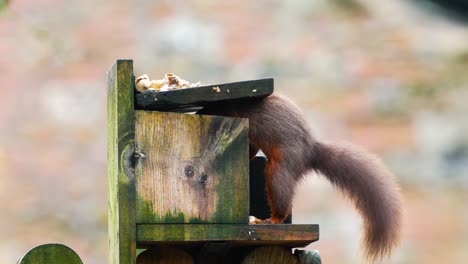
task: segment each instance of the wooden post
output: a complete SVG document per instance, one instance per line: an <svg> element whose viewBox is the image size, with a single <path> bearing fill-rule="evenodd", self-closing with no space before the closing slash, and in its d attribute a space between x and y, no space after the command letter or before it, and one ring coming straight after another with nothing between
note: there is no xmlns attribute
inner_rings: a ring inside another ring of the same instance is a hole
<svg viewBox="0 0 468 264"><path fill-rule="evenodd" d="M65 264L63 263L72 264L82 264L80 257L71 249L65 245L57 244L44 244L46 245L41 245L34 248L29 251L18 261L18 264Z"/></svg>
<svg viewBox="0 0 468 264"><path fill-rule="evenodd" d="M118 60L108 72L108 171L109 193L109 217L108 221L109 237L109 255L111 264L133 264L136 260L136 248L135 235L136 231L135 216L135 195L133 159L134 155L134 105L133 62L130 60Z"/></svg>

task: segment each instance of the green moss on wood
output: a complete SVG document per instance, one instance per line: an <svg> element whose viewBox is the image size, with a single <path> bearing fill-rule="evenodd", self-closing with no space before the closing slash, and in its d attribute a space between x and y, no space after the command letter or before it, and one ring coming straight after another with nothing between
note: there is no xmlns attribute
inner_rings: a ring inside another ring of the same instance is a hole
<svg viewBox="0 0 468 264"><path fill-rule="evenodd" d="M228 241L233 244L252 245L280 245L294 247L305 246L319 239L319 232L318 225L290 225L286 224L276 225L259 225L237 224L157 224L147 225L139 224L137 227L137 240L139 244L147 245L165 243L195 243L213 241Z"/></svg>
<svg viewBox="0 0 468 264"><path fill-rule="evenodd" d="M248 223L249 209L248 169L248 165L246 166L247 170L238 167L237 164L248 164L248 145L247 141L244 141L244 137L247 137L247 130L245 130L243 136L237 138L227 146L225 151L222 151L222 155L217 156L215 163L218 176L219 175L231 175L231 177L225 177L223 185L218 185L217 192L222 194L218 200L217 205L215 219L215 223L226 223L225 219L235 216L237 221L234 223ZM235 153L237 153L244 153L241 155Z"/></svg>
<svg viewBox="0 0 468 264"><path fill-rule="evenodd" d="M135 135L137 152L144 153L144 158L138 160L135 167L137 195L136 211L137 223L247 223L248 215L248 123L247 119L156 112L136 111L136 119ZM186 175L186 168L190 168L190 176Z"/></svg>
<svg viewBox="0 0 468 264"><path fill-rule="evenodd" d="M134 146L134 113L133 62L129 60L118 60L108 72L108 173L109 195L109 223L108 227L109 231L109 251L110 263L126 263L130 264L135 263L136 257L135 226L135 196L134 175L132 161Z"/></svg>
<svg viewBox="0 0 468 264"><path fill-rule="evenodd" d="M63 263L72 264L82 264L80 257L71 249L64 245L58 244L45 244L32 249L19 260L18 264L65 264Z"/></svg>

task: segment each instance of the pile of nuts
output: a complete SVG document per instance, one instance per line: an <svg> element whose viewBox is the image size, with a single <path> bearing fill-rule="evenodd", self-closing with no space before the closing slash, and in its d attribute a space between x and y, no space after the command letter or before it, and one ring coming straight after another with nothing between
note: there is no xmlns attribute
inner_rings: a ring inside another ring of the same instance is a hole
<svg viewBox="0 0 468 264"><path fill-rule="evenodd" d="M145 74L135 79L135 86L138 91L143 92L149 90L162 91L166 91L178 89L197 87L200 86L200 82L196 83L191 83L171 73L167 73L163 79L157 80L150 80L149 76Z"/></svg>

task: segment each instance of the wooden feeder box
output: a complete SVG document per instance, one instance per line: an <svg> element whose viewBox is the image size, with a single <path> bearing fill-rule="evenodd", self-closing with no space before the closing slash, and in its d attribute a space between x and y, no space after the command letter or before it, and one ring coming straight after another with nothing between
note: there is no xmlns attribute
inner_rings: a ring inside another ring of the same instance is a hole
<svg viewBox="0 0 468 264"><path fill-rule="evenodd" d="M266 79L213 85L162 92L150 91L137 94L134 84L133 63L129 60L118 60L108 72L108 122L109 196L109 230L111 263L152 263L151 259L162 259L161 254L175 254L180 260L187 256L197 259L197 263L217 263L212 257L230 259L231 263L260 263L257 255L254 262L246 262L250 254L263 254L256 251L259 246L272 246L273 251L266 250L265 257L281 251L297 260L302 258L291 255L290 248L305 246L318 239L318 225L248 225L249 214L265 219L270 216L265 197L263 177L263 170L266 161L263 156L249 162L248 143L248 119L198 115L192 112L209 104L230 100L257 100L273 93L273 79ZM153 248L139 255L137 262L137 248ZM249 181L249 166L251 178L256 180Z"/></svg>

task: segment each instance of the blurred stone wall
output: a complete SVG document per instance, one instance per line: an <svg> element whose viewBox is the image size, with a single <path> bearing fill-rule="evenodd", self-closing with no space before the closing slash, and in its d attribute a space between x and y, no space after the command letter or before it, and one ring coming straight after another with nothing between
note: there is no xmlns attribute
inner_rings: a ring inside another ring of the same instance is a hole
<svg viewBox="0 0 468 264"><path fill-rule="evenodd" d="M406 216L402 243L390 260L382 263L463 263L468 257L468 204L468 118L468 27L435 14L434 10L404 1L339 0L253 1L115 1L13 0L0 10L0 222L0 263L13 263L32 246L48 242L63 242L76 250L86 263L107 263L106 71L118 57L134 59L136 75L146 73L157 79L167 72L173 72L191 81L226 82L274 76L277 91L290 97L300 105L319 138L326 140L346 140L363 146L379 154L399 178L405 196ZM320 249L325 263L360 263L359 249L360 219L350 204L326 182L312 175L298 190L293 217L296 223L317 223L321 225L321 240L310 247Z"/></svg>

